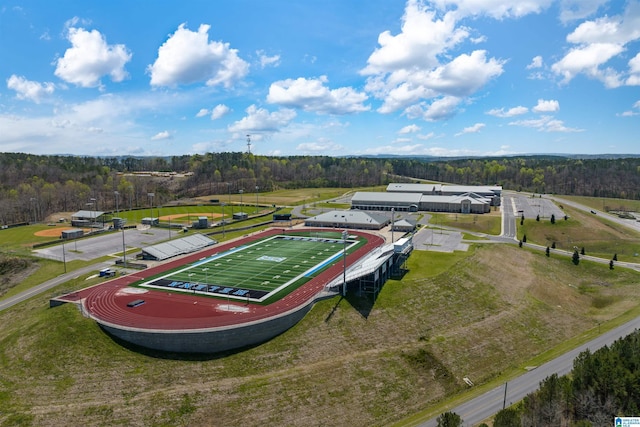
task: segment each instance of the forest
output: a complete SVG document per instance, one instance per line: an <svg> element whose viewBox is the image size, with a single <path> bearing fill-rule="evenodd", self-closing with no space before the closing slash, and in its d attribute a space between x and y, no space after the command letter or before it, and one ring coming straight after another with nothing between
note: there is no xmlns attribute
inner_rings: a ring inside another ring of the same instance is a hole
<svg viewBox="0 0 640 427"><path fill-rule="evenodd" d="M394 157L263 156L238 152L234 153L212 153L166 157L99 157L0 153L0 225L39 221L56 212L86 209L89 203L94 210L109 211L121 208L149 207L148 193L154 193L153 204L162 205L183 198L219 194L260 191L264 192L287 188L355 188L422 179L464 185L501 185L508 190L618 198L640 199L640 158L591 158L585 159L556 156L532 156L493 158L449 159Z"/></svg>

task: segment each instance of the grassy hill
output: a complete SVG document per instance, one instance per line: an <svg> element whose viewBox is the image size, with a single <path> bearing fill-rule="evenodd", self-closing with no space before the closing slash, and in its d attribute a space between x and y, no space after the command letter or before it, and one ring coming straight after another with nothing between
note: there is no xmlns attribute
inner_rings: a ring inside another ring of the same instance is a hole
<svg viewBox="0 0 640 427"><path fill-rule="evenodd" d="M280 425L297 426L361 426L386 425L428 408L468 388L461 378L468 377L477 385L521 372L527 366L541 362L536 357L552 348L562 348L572 337L586 337L640 306L639 274L619 268L613 269L583 261L577 267L566 258L549 258L512 245L476 245L467 253L446 254L414 251L408 262L409 272L401 281L388 281L376 301L352 296L321 301L295 328L262 345L227 355L179 357L137 349L112 339L71 304L49 310L47 302L56 289L0 313L0 425L84 425L169 426L181 425L252 426ZM89 283L82 277L63 286L67 289L84 287Z"/></svg>

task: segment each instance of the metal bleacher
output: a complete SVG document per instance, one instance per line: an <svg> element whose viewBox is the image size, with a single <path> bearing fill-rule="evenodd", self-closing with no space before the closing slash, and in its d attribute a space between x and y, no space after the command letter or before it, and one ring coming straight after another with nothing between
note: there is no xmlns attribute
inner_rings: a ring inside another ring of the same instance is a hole
<svg viewBox="0 0 640 427"><path fill-rule="evenodd" d="M192 235L147 247L142 249L142 258L149 260L165 260L180 255L194 252L217 243L217 241L201 234L194 234Z"/></svg>

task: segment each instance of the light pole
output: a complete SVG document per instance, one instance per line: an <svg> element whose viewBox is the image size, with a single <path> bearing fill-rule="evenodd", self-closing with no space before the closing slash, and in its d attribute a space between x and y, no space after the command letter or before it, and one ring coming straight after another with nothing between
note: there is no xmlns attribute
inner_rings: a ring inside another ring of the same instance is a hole
<svg viewBox="0 0 640 427"><path fill-rule="evenodd" d="M97 202L96 198L91 198L90 200L92 203L93 209L94 215L93 213L93 218L92 223L93 221L94 225L97 220Z"/></svg>
<svg viewBox="0 0 640 427"><path fill-rule="evenodd" d="M66 266L66 258L65 249L64 238L62 241L63 257L64 273L68 272L67 271Z"/></svg>
<svg viewBox="0 0 640 427"><path fill-rule="evenodd" d="M32 197L33 198L30 198L31 205L32 209L33 217L33 222L36 223L36 212L35 205L36 199Z"/></svg>
<svg viewBox="0 0 640 427"><path fill-rule="evenodd" d="M240 205L242 211L243 202L242 201L243 192L243 189L241 189L239 190L240 198Z"/></svg>
<svg viewBox="0 0 640 427"><path fill-rule="evenodd" d="M259 186L257 186L255 187L256 193L256 215L258 212L258 198Z"/></svg>
<svg viewBox="0 0 640 427"><path fill-rule="evenodd" d="M125 237L124 231L124 227L121 228L122 232L122 238L123 256L123 260L124 268L127 268L126 256Z"/></svg>
<svg viewBox="0 0 640 427"><path fill-rule="evenodd" d="M116 201L116 208L117 214L119 217L119 193L118 191L114 191L114 193Z"/></svg>
<svg viewBox="0 0 640 427"><path fill-rule="evenodd" d="M148 195L150 202L150 225L153 225L153 199L155 195L154 193L150 192Z"/></svg>
<svg viewBox="0 0 640 427"><path fill-rule="evenodd" d="M394 217L395 209L393 208L391 208L392 221L391 224L391 229L392 243L394 243Z"/></svg>
<svg viewBox="0 0 640 427"><path fill-rule="evenodd" d="M346 245L348 234L347 230L342 231L343 247L343 297L346 296L347 289L346 274Z"/></svg>
<svg viewBox="0 0 640 427"><path fill-rule="evenodd" d="M224 208L225 204L223 203L221 203L222 209L222 222L223 240L225 237L225 221Z"/></svg>

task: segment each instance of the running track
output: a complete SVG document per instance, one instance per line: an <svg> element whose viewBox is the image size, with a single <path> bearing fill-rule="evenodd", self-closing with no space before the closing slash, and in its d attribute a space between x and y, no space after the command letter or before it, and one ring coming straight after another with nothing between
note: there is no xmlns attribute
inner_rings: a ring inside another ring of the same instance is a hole
<svg viewBox="0 0 640 427"><path fill-rule="evenodd" d="M284 229L272 229L252 236L206 249L131 275L125 276L57 298L58 301L80 303L85 313L100 323L144 330L170 331L218 328L259 321L285 313L296 307L307 304L321 292L326 284L343 273L343 261L336 262L318 276L274 303L264 306L246 302L174 293L151 289L131 288L130 284L198 260L265 237L285 233ZM359 236L367 239L367 243L347 256L347 266L351 265L371 251L384 244L384 240L379 236L349 229L350 234ZM143 299L145 303L133 309L126 304L136 299ZM326 229L306 229L303 231L329 231ZM296 234L294 230L286 234ZM133 293L143 290L143 294Z"/></svg>

